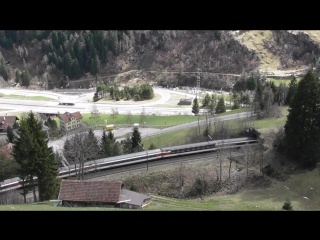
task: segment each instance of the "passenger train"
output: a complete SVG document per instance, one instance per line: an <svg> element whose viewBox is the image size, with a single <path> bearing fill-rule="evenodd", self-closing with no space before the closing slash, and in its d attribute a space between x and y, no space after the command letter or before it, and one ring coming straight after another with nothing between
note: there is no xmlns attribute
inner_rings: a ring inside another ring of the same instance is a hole
<svg viewBox="0 0 320 240"><path fill-rule="evenodd" d="M254 144L258 143L257 139L253 137L245 137L241 138L237 138L196 143L177 146L168 147L123 155L99 159L93 161L85 162L84 167L84 173L100 171L107 169L115 168L123 166L130 165L167 158L171 158L180 156L196 154L214 151L224 148L239 147L246 144ZM20 179L16 177L17 178L9 179L5 180L0 186L0 193L5 191L22 187L22 183ZM58 175L59 178L66 178L71 177L76 175L76 171L73 164L65 167L60 167Z"/></svg>

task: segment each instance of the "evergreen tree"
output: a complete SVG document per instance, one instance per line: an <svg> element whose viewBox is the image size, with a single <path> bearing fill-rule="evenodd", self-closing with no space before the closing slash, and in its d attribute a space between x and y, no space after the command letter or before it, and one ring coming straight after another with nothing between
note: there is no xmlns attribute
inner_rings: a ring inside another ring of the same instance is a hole
<svg viewBox="0 0 320 240"><path fill-rule="evenodd" d="M114 133L113 135L112 131L108 131L108 132L107 136L110 141L112 144L115 143L116 139L114 137Z"/></svg>
<svg viewBox="0 0 320 240"><path fill-rule="evenodd" d="M123 154L122 146L119 142L115 142L113 148L113 156L118 156Z"/></svg>
<svg viewBox="0 0 320 240"><path fill-rule="evenodd" d="M12 155L20 167L19 170L19 175L21 178L30 180L30 185L35 186L34 177L37 177L39 195L40 201L41 201L57 198L58 182L57 176L58 172L57 164L55 160L52 148L47 146L47 135L42 129L42 121L37 119L32 111L31 111L26 118L20 119L19 138L15 139L12 151ZM35 188L33 187L34 199L36 202Z"/></svg>
<svg viewBox="0 0 320 240"><path fill-rule="evenodd" d="M246 83L247 84L246 89L242 89L242 90L246 90L247 89L252 91L253 90L256 88L256 82L254 78L255 77L249 77Z"/></svg>
<svg viewBox="0 0 320 240"><path fill-rule="evenodd" d="M236 109L240 108L240 103L239 98L240 98L238 94L235 92L234 92L232 96L233 104L232 109Z"/></svg>
<svg viewBox="0 0 320 240"><path fill-rule="evenodd" d="M197 97L193 100L192 113L194 113L196 115L199 113L200 109L199 110L199 105Z"/></svg>
<svg viewBox="0 0 320 240"><path fill-rule="evenodd" d="M126 154L132 153L132 139L130 135L129 135L123 140L122 140L121 144L122 142L122 145L123 153Z"/></svg>
<svg viewBox="0 0 320 240"><path fill-rule="evenodd" d="M53 47L57 50L59 48L59 44L58 40L57 33L56 31L53 31L51 35L51 38Z"/></svg>
<svg viewBox="0 0 320 240"><path fill-rule="evenodd" d="M100 153L102 158L103 158L107 157L112 156L112 151L110 139L107 134L105 129L104 129L101 137L100 144Z"/></svg>
<svg viewBox="0 0 320 240"><path fill-rule="evenodd" d="M7 128L7 135L8 141L9 143L13 143L14 139L14 136L12 128L9 126Z"/></svg>
<svg viewBox="0 0 320 240"><path fill-rule="evenodd" d="M134 132L133 130L131 141L132 139L132 151L134 152L139 151L143 151L143 149L141 149L141 145L143 148L143 145L141 143L141 139L142 141L140 133L138 129L134 129Z"/></svg>
<svg viewBox="0 0 320 240"><path fill-rule="evenodd" d="M78 60L76 59L75 59L71 67L71 71L73 76L75 79L79 79L82 75Z"/></svg>
<svg viewBox="0 0 320 240"><path fill-rule="evenodd" d="M20 76L20 71L18 70L16 70L15 75L15 81L17 84L20 83L21 75Z"/></svg>
<svg viewBox="0 0 320 240"><path fill-rule="evenodd" d="M95 59L97 55L96 51L95 46L92 40L89 42L89 48L91 59Z"/></svg>
<svg viewBox="0 0 320 240"><path fill-rule="evenodd" d="M258 82L256 89L254 98L254 102L258 102L259 104L260 110L264 110L263 99L263 86L259 83Z"/></svg>
<svg viewBox="0 0 320 240"><path fill-rule="evenodd" d="M63 61L63 73L71 79L72 78L71 74L72 76L71 69L71 57L69 53L68 53L66 54L65 55Z"/></svg>
<svg viewBox="0 0 320 240"><path fill-rule="evenodd" d="M307 167L312 166L319 160L319 147L320 125L320 100L319 81L310 70L298 84L295 94L289 104L289 111L284 129L285 127L285 145L287 149L286 154L293 159L302 165Z"/></svg>
<svg viewBox="0 0 320 240"><path fill-rule="evenodd" d="M93 130L90 128L88 132L88 134L86 140L85 140L88 147L92 153L98 153L100 150L98 141L94 134ZM86 161L94 160L98 158L98 154L93 154L85 160L88 160Z"/></svg>
<svg viewBox="0 0 320 240"><path fill-rule="evenodd" d="M294 77L293 77L290 82L289 85L289 87L286 99L285 100L285 105L289 105L297 89L298 84L297 83L297 79Z"/></svg>
<svg viewBox="0 0 320 240"><path fill-rule="evenodd" d="M63 65L64 67L63 60L60 56L57 56L57 64L56 65L59 70L63 70Z"/></svg>
<svg viewBox="0 0 320 240"><path fill-rule="evenodd" d="M56 130L57 128L57 123L54 119L53 121L49 116L48 118L45 122L44 124L50 128L50 130Z"/></svg>
<svg viewBox="0 0 320 240"><path fill-rule="evenodd" d="M218 102L215 110L216 112L216 114L222 113L226 112L226 106L225 108L224 98L222 97L221 96Z"/></svg>
<svg viewBox="0 0 320 240"><path fill-rule="evenodd" d="M202 101L202 107L206 107L209 106L211 99L209 94L207 93L206 92L205 96Z"/></svg>
<svg viewBox="0 0 320 240"><path fill-rule="evenodd" d="M58 49L58 53L60 57L64 57L64 52L65 54L63 47L60 45Z"/></svg>
<svg viewBox="0 0 320 240"><path fill-rule="evenodd" d="M26 70L22 72L21 77L21 83L22 81L21 85L27 87L30 85L31 80L31 76L28 70Z"/></svg>
<svg viewBox="0 0 320 240"><path fill-rule="evenodd" d="M107 57L107 47L105 41L102 41L101 44L101 51L100 49L101 53L101 60L103 64L106 63Z"/></svg>
<svg viewBox="0 0 320 240"><path fill-rule="evenodd" d="M87 72L86 65L87 60L88 60L87 58L87 54L85 48L82 48L80 51L80 55L78 61L79 59L80 68L85 70L85 72Z"/></svg>
<svg viewBox="0 0 320 240"><path fill-rule="evenodd" d="M113 53L114 56L117 56L118 54L118 39L116 31L108 31L108 46L109 50Z"/></svg>
<svg viewBox="0 0 320 240"><path fill-rule="evenodd" d="M17 121L15 121L13 125L13 129L18 129L19 127L19 125Z"/></svg>
<svg viewBox="0 0 320 240"><path fill-rule="evenodd" d="M47 48L44 40L42 40L41 43L41 51L42 53L46 53L47 52Z"/></svg>
<svg viewBox="0 0 320 240"><path fill-rule="evenodd" d="M98 73L98 67L97 58L93 58L92 60L91 58L90 69L90 73L93 77L94 76Z"/></svg>
<svg viewBox="0 0 320 240"><path fill-rule="evenodd" d="M2 59L1 58L0 67L0 76L2 76L5 81L8 81L10 77L10 73L5 64L4 60Z"/></svg>

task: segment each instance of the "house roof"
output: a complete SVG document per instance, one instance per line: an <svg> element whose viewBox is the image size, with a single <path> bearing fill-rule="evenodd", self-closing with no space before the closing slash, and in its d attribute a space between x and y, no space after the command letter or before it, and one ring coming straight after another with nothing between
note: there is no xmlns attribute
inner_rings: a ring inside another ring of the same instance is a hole
<svg viewBox="0 0 320 240"><path fill-rule="evenodd" d="M81 119L83 118L80 112L78 111L73 113L67 112L63 113L65 114L60 114L60 117L65 123L70 122L72 117L75 117L77 119Z"/></svg>
<svg viewBox="0 0 320 240"><path fill-rule="evenodd" d="M0 129L6 130L9 125L12 129L14 123L15 123L16 120L18 120L20 119L16 116L0 116Z"/></svg>
<svg viewBox="0 0 320 240"><path fill-rule="evenodd" d="M63 179L61 183L60 190L58 198L60 200L72 201L91 202L99 202L118 203L122 184L122 182L113 182L99 181L77 180L69 180Z"/></svg>
<svg viewBox="0 0 320 240"><path fill-rule="evenodd" d="M142 206L146 200L152 199L151 198L151 196L146 195L132 191L125 189L121 189L120 198L119 197L119 202L124 202L128 204L139 206Z"/></svg>

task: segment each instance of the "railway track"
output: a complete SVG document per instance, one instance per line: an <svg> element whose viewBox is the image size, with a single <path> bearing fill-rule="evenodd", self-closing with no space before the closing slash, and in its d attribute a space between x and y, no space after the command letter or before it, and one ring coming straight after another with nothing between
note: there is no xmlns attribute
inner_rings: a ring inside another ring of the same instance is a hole
<svg viewBox="0 0 320 240"><path fill-rule="evenodd" d="M120 176L129 176L133 174L138 174L143 172L154 171L162 170L166 168L178 167L182 164L193 164L203 162L212 162L216 161L216 156L214 151L210 153L204 153L198 154L191 156L184 156L165 159L153 161L148 163L148 171L147 168L147 163L140 163L123 167L105 170L96 172L92 172L85 175L85 179L98 180L112 180ZM234 157L240 157L244 155L237 150L233 150L230 154ZM72 177L68 179L75 179L75 177Z"/></svg>
<svg viewBox="0 0 320 240"><path fill-rule="evenodd" d="M107 175L119 174L121 172L125 172L140 171L144 169L148 170L149 166L152 168L159 166L184 162L194 162L205 159L212 159L213 153L220 150L229 149L231 150L240 148L247 145L256 145L260 143L254 137L244 137L242 138L238 138L203 142L197 143L151 150L147 151L112 157L95 160L84 163L83 169L81 174L85 175L84 179L90 179ZM0 187L0 192L4 192L21 188L23 185L20 179L18 177L11 179L7 179ZM58 177L61 179L65 178L74 179L79 173L79 166L76 168L69 166L67 167L60 167Z"/></svg>

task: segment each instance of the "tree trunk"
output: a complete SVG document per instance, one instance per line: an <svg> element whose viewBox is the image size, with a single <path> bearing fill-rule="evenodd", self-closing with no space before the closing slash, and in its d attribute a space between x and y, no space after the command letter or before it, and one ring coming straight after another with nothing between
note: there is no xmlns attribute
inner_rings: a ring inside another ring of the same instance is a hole
<svg viewBox="0 0 320 240"><path fill-rule="evenodd" d="M26 203L26 198L27 190L25 188L25 181L24 178L22 183L23 185L23 191L22 194L23 192L24 203Z"/></svg>
<svg viewBox="0 0 320 240"><path fill-rule="evenodd" d="M220 167L220 173L219 180L221 183L222 177L222 165L221 154L220 157L219 161Z"/></svg>
<svg viewBox="0 0 320 240"><path fill-rule="evenodd" d="M30 181L33 188L33 190L34 202L37 202L37 199L35 190L35 186L33 177L32 175Z"/></svg>
<svg viewBox="0 0 320 240"><path fill-rule="evenodd" d="M232 158L231 154L232 156L231 151L231 147L230 149L230 157L229 155L230 160L229 171L229 181L230 179L230 174L232 162Z"/></svg>
<svg viewBox="0 0 320 240"><path fill-rule="evenodd" d="M248 153L246 153L246 165L247 175L247 179L248 177Z"/></svg>
<svg viewBox="0 0 320 240"><path fill-rule="evenodd" d="M229 181L230 179L230 174L232 162L232 160L230 160L229 169Z"/></svg>
<svg viewBox="0 0 320 240"><path fill-rule="evenodd" d="M78 178L78 174L76 165L77 165L75 162L75 172L77 180Z"/></svg>
<svg viewBox="0 0 320 240"><path fill-rule="evenodd" d="M183 185L182 172L182 162L181 160L180 171L180 187L184 186Z"/></svg>
<svg viewBox="0 0 320 240"><path fill-rule="evenodd" d="M84 159L81 163L81 180L84 180Z"/></svg>

